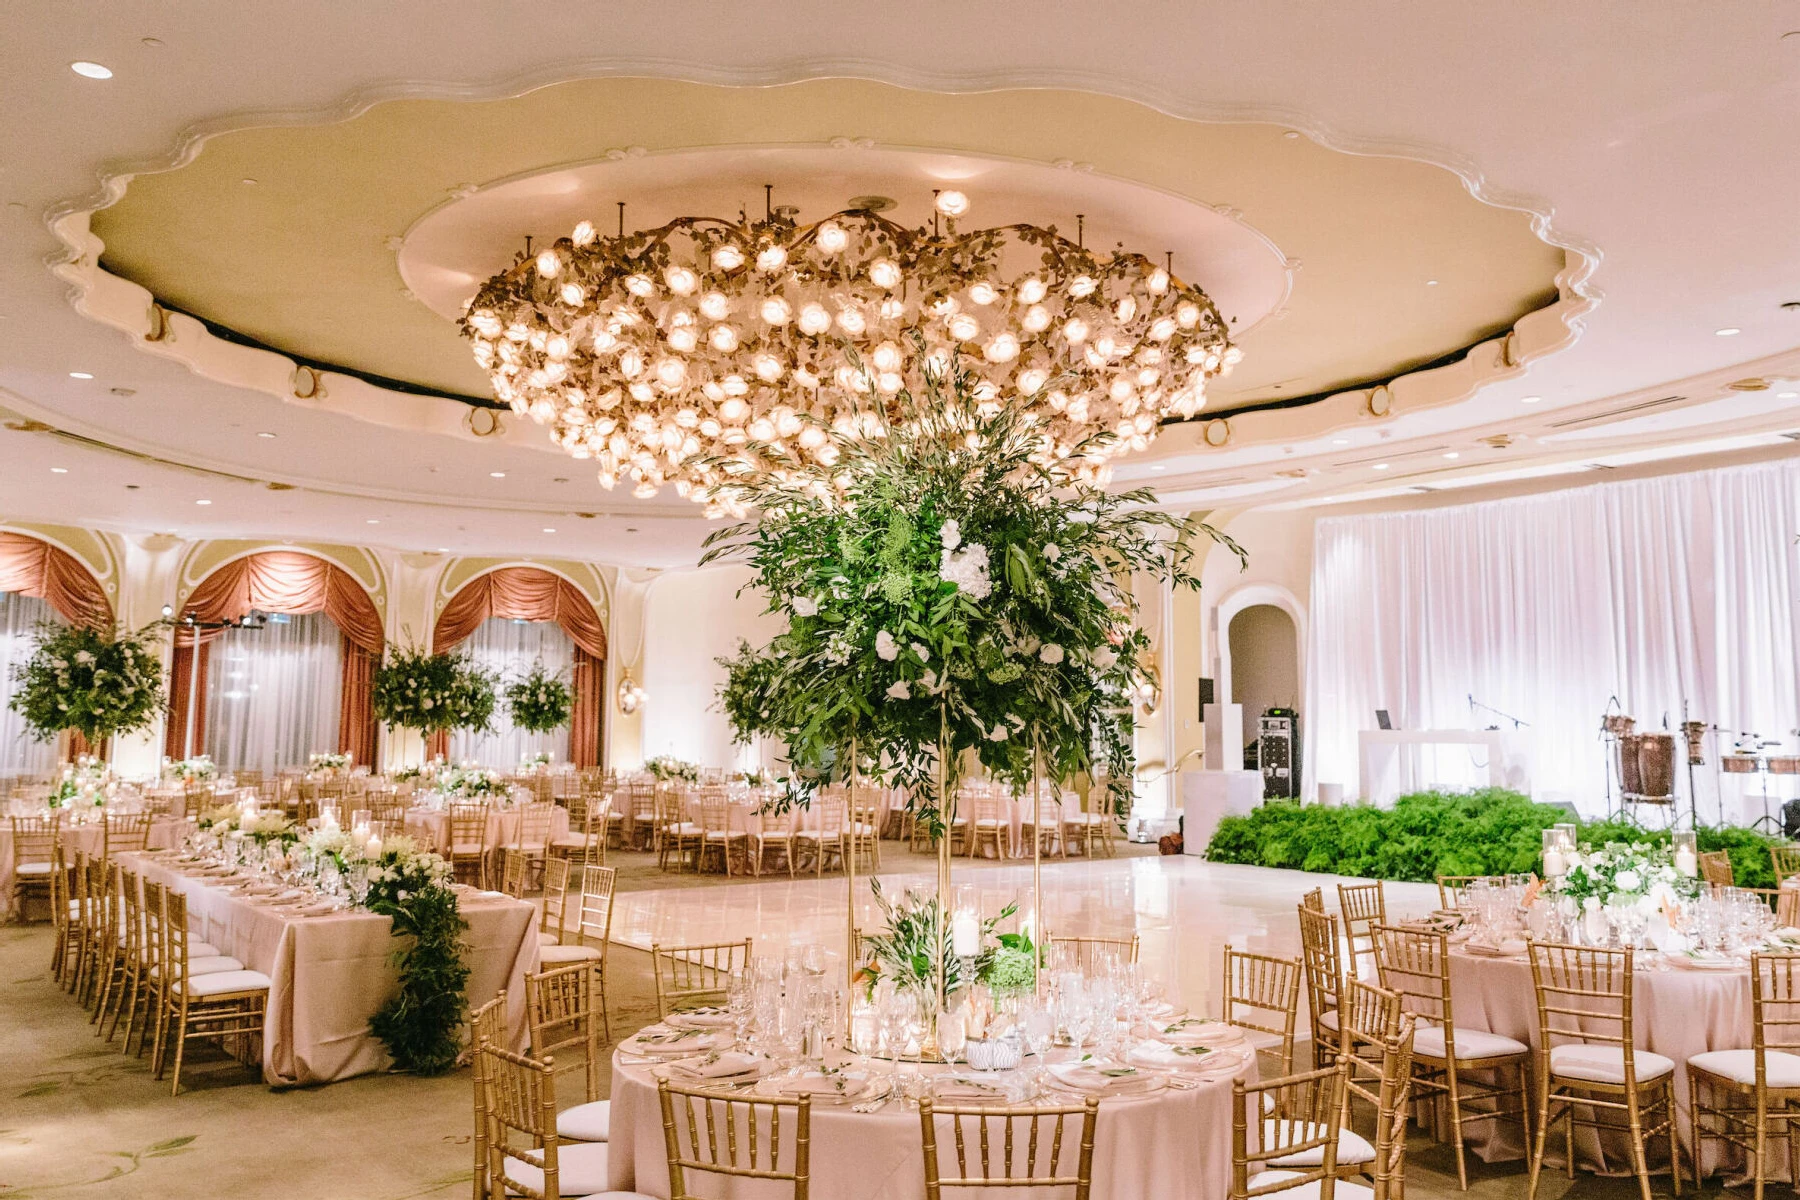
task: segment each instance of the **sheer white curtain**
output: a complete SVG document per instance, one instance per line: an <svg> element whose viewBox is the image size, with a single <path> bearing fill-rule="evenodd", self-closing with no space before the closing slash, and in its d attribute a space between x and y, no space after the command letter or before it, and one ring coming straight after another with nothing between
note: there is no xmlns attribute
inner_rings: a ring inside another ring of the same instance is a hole
<svg viewBox="0 0 1800 1200"><path fill-rule="evenodd" d="M39 622L57 618L54 610L44 599L0 591L0 777L43 774L55 769L58 747L54 740L46 742L36 740L27 731L22 717L8 706L12 693L15 669L23 666L32 651L32 635Z"/></svg>
<svg viewBox="0 0 1800 1200"><path fill-rule="evenodd" d="M1800 463L1777 463L1622 483L1455 508L1320 520L1315 531L1307 716L1308 781L1341 783L1349 796L1358 790L1358 731L1374 727L1374 710L1386 707L1404 729L1480 729L1497 719L1471 709L1470 698L1523 719L1532 790L1541 799L1571 800L1588 813L1604 809L1608 775L1599 719L1614 696L1642 731L1679 730L1684 699L1692 717L1735 730L1787 737L1800 719L1795 653L1800 644ZM1708 765L1695 771L1702 820L1743 820L1762 811L1736 778L1716 779L1717 743L1708 741ZM1420 784L1468 785L1479 779L1486 752L1454 748L1426 756ZM1684 809L1689 785L1677 737L1676 786Z"/></svg>
<svg viewBox="0 0 1800 1200"><path fill-rule="evenodd" d="M478 666L502 676L501 688L528 673L539 662L552 675L560 672L565 684L572 678L573 642L555 622L529 622L490 617L458 650L468 653ZM495 733L477 736L461 730L452 734L450 742L451 761L469 760L496 769L514 769L525 755L548 752L558 764L569 762L569 731L567 725L547 734L532 734L513 726L502 699L495 720Z"/></svg>
<svg viewBox="0 0 1800 1200"><path fill-rule="evenodd" d="M267 771L305 764L312 753L337 750L342 686L342 634L324 613L299 615L275 614L262 629L228 629L211 644L208 658L206 750L223 770L256 769Z"/></svg>

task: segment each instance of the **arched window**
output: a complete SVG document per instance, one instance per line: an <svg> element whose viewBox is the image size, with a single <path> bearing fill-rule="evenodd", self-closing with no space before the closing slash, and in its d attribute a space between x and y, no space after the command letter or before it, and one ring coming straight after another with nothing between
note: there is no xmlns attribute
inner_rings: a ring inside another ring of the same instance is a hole
<svg viewBox="0 0 1800 1200"><path fill-rule="evenodd" d="M26 732L22 719L9 706L14 666L29 658L35 626L46 620L103 624L112 621L112 609L98 580L73 555L35 537L0 531L0 777L45 774L54 768L58 757L56 742L38 742ZM83 741L71 747L72 753L86 753L89 749Z"/></svg>

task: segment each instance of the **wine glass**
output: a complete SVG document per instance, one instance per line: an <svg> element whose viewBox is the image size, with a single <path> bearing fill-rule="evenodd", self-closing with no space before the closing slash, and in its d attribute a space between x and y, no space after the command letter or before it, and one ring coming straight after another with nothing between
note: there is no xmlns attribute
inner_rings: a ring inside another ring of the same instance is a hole
<svg viewBox="0 0 1800 1200"><path fill-rule="evenodd" d="M728 979L727 990L727 1008L734 1032L734 1047L742 1048L745 1044L747 1031L753 1011L754 999L749 980L742 968L733 968Z"/></svg>

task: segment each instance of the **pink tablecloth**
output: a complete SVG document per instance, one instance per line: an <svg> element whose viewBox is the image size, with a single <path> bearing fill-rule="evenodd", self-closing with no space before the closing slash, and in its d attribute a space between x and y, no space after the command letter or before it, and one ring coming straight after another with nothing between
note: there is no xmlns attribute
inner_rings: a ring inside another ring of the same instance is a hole
<svg viewBox="0 0 1800 1200"><path fill-rule="evenodd" d="M1232 1081L1228 1078L1189 1090L1168 1089L1147 1098L1104 1100L1099 1108L1093 1164L1094 1197L1180 1197L1184 1200L1224 1200L1230 1190ZM854 1113L848 1107L817 1105L812 1109L811 1160L812 1195L839 1200L916 1200L925 1193L919 1113L893 1102L873 1113ZM655 1080L645 1065L628 1065L615 1054L613 1074L608 1187L660 1197L670 1196L664 1132ZM789 1185L735 1186L730 1193L734 1200L786 1197ZM956 1195L974 1200L1016 1199L1019 1188L954 1189ZM1077 1161L1080 1117L1070 1120L1061 1168L1072 1172ZM947 1119L939 1128L940 1165L955 1162ZM1254 1080L1256 1067L1253 1061L1244 1068L1244 1078Z"/></svg>
<svg viewBox="0 0 1800 1200"><path fill-rule="evenodd" d="M273 980L263 1038L263 1075L272 1086L329 1082L384 1069L389 1063L383 1044L369 1031L369 1020L394 991L398 977L391 958L395 947L389 919L360 911L305 919L282 914L177 871L155 859L125 854L120 860L149 878L186 894L193 933ZM524 977L539 967L535 906L496 894L463 897L462 911L467 923L470 1002L483 1003L505 988L514 1050L525 1047Z"/></svg>
<svg viewBox="0 0 1800 1200"><path fill-rule="evenodd" d="M420 844L447 856L450 850L450 815L447 809L411 808L405 814L405 832ZM519 810L500 809L490 814L485 843L491 848L500 848L517 839L520 823ZM553 811L549 836L552 841L567 835L569 830L569 811L559 806Z"/></svg>
<svg viewBox="0 0 1800 1200"><path fill-rule="evenodd" d="M1749 1048L1753 1039L1749 971L1714 972L1652 966L1655 957L1646 951L1634 979L1634 1039L1637 1046L1675 1060L1679 1114L1678 1135L1684 1145L1690 1140L1686 1059L1706 1051ZM1539 1040L1535 993L1530 964L1523 959L1485 958L1458 952L1451 954L1452 996L1457 1027L1498 1033L1537 1047ZM1467 1144L1487 1162L1521 1158L1526 1154L1516 1123L1484 1122L1471 1126ZM1608 1173L1630 1173L1627 1143L1621 1138L1598 1138L1592 1130L1577 1130L1577 1156L1585 1167ZM1715 1142L1708 1144L1704 1171L1736 1170L1743 1156ZM1560 1156L1560 1133L1551 1139L1551 1148ZM1770 1160L1772 1168L1783 1155L1774 1153Z"/></svg>
<svg viewBox="0 0 1800 1200"><path fill-rule="evenodd" d="M14 893L15 864L11 823L4 816L0 816L0 920L10 919ZM58 834L66 856L72 863L74 855L78 852L92 856L102 853L104 838L102 824L96 822L76 825L65 825ZM189 823L178 817L156 818L152 823L148 839L148 848L166 848L181 844ZM32 912L41 916L41 911L34 904Z"/></svg>

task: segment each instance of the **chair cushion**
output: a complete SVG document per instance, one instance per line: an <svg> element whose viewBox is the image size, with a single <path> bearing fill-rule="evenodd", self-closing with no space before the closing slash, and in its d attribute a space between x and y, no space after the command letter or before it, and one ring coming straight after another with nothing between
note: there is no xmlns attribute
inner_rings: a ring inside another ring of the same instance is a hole
<svg viewBox="0 0 1800 1200"><path fill-rule="evenodd" d="M1529 1053L1529 1046L1505 1036L1477 1030L1459 1029L1456 1034L1455 1045L1456 1055L1460 1061L1516 1056ZM1414 1054L1434 1058L1443 1058L1445 1054L1445 1041L1443 1028L1436 1026L1421 1026L1415 1031Z"/></svg>
<svg viewBox="0 0 1800 1200"><path fill-rule="evenodd" d="M610 1100L601 1100L578 1105L560 1112L557 1117L557 1132L560 1137L582 1142L605 1142L609 1140L610 1117Z"/></svg>
<svg viewBox="0 0 1800 1200"><path fill-rule="evenodd" d="M269 977L261 973L247 970L214 973L192 978L186 982L186 990L190 996L202 997L237 992L268 991L272 985Z"/></svg>
<svg viewBox="0 0 1800 1200"><path fill-rule="evenodd" d="M52 864L48 862L27 862L16 865L14 872L15 877L36 876L48 876L51 871Z"/></svg>
<svg viewBox="0 0 1800 1200"><path fill-rule="evenodd" d="M1344 1200L1373 1200L1374 1192L1367 1186L1338 1179L1335 1184L1333 1195ZM1301 1178L1298 1173L1286 1171L1263 1171L1249 1180L1247 1187L1252 1194L1267 1186L1282 1180ZM1311 1181L1283 1191L1268 1193L1288 1200L1316 1200L1320 1193L1320 1181Z"/></svg>
<svg viewBox="0 0 1800 1200"><path fill-rule="evenodd" d="M209 943L202 941L197 941L190 937L188 947L190 962L200 958L221 956L222 952Z"/></svg>
<svg viewBox="0 0 1800 1200"><path fill-rule="evenodd" d="M1621 1047L1593 1044L1567 1044L1553 1047L1550 1053L1551 1074L1565 1078L1602 1083L1620 1084L1624 1082L1623 1053ZM1634 1055L1636 1078L1641 1083L1657 1079L1674 1071L1675 1065L1671 1059L1645 1050L1637 1050Z"/></svg>
<svg viewBox="0 0 1800 1200"><path fill-rule="evenodd" d="M485 853L486 849L484 845L476 843L457 843L452 848L452 854L459 856L471 856Z"/></svg>
<svg viewBox="0 0 1800 1200"><path fill-rule="evenodd" d="M204 975L241 971L245 969L242 962L232 957L220 955L197 957L190 952L188 962L188 976L192 978Z"/></svg>
<svg viewBox="0 0 1800 1200"><path fill-rule="evenodd" d="M1376 1150L1368 1141L1350 1129L1341 1129L1338 1137L1337 1162L1339 1166L1374 1162ZM1323 1147L1319 1146L1268 1161L1272 1167L1313 1167L1323 1164ZM1278 1126L1283 1134L1281 1140L1298 1140L1317 1135L1307 1132L1313 1127L1308 1124L1297 1134L1288 1132L1291 1122L1264 1121L1264 1143L1274 1143Z"/></svg>
<svg viewBox="0 0 1800 1200"><path fill-rule="evenodd" d="M1335 1009L1322 1012L1318 1018L1318 1026L1335 1032L1338 1028L1338 1015Z"/></svg>
<svg viewBox="0 0 1800 1200"><path fill-rule="evenodd" d="M697 835L703 832L700 826L694 822L682 822L678 824L666 824L662 826L663 832L683 836Z"/></svg>
<svg viewBox="0 0 1800 1200"><path fill-rule="evenodd" d="M551 845L556 848L583 849L586 845L586 838L580 835L569 835L552 840Z"/></svg>
<svg viewBox="0 0 1800 1200"><path fill-rule="evenodd" d="M1687 1061L1690 1067L1749 1086L1755 1083L1754 1051L1750 1049L1709 1051L1692 1056ZM1800 1088L1800 1055L1780 1051L1770 1050L1765 1052L1767 1085L1776 1088Z"/></svg>
<svg viewBox="0 0 1800 1200"><path fill-rule="evenodd" d="M560 939L556 934L539 931L539 946L546 948L556 946L561 944Z"/></svg>
<svg viewBox="0 0 1800 1200"><path fill-rule="evenodd" d="M544 964L563 964L587 960L598 960L601 956L600 951L586 945L557 945L540 947L540 962Z"/></svg>
<svg viewBox="0 0 1800 1200"><path fill-rule="evenodd" d="M607 1187L608 1167L607 1143L602 1142L582 1142L557 1147L560 1195L565 1196L583 1196L602 1191ZM507 1176L535 1192L542 1193L545 1184L542 1167L524 1158L509 1157L504 1164Z"/></svg>

